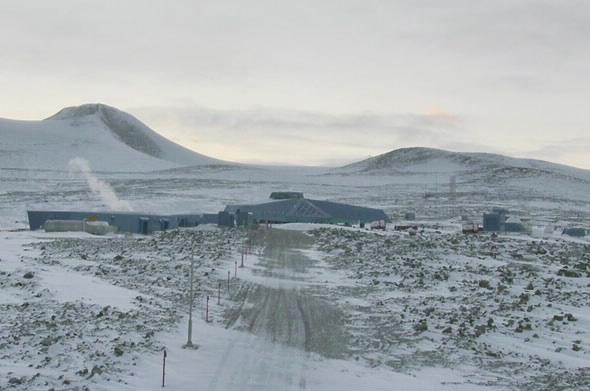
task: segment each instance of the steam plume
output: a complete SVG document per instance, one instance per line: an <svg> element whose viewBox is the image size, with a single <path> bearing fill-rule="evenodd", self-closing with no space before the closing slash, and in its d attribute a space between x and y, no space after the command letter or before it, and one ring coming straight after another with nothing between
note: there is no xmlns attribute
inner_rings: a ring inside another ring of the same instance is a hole
<svg viewBox="0 0 590 391"><path fill-rule="evenodd" d="M132 209L130 204L126 201L119 199L111 186L107 183L99 179L93 174L88 161L82 158L76 157L78 158L71 159L68 164L71 172L78 172L82 174L86 181L92 193L100 197L106 205L109 208L114 211L131 211Z"/></svg>

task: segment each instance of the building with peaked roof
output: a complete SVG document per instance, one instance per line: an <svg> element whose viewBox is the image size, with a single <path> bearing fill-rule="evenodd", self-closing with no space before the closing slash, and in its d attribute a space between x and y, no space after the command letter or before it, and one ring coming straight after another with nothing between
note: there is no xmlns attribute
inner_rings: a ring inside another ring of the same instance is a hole
<svg viewBox="0 0 590 391"><path fill-rule="evenodd" d="M297 222L310 223L348 224L380 222L384 225L389 219L383 210L327 201L298 198L304 194L292 192L296 198L280 199L260 204L248 205L228 205L224 211L214 214L178 214L164 215L133 212L83 211L28 211L28 218L31 231L44 228L47 222L58 222L65 226L72 226L71 222L79 222L81 227L86 222L99 222L106 223L120 232L147 234L157 231L164 231L181 227L192 227L202 224L216 223L220 226L232 227L249 226L260 222L281 223Z"/></svg>
<svg viewBox="0 0 590 391"><path fill-rule="evenodd" d="M327 201L316 200L301 198L280 200L260 204L246 205L230 205L225 208L225 212L233 214L239 213L251 213L254 219L258 222L287 223L295 222L308 223L329 223L333 224L342 223L347 224L366 223L383 220L388 221L389 219L383 210Z"/></svg>

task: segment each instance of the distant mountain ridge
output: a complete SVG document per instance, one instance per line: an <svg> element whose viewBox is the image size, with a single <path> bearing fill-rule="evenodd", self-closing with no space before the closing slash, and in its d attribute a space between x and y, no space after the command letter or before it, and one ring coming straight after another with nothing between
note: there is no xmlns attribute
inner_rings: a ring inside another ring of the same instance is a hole
<svg viewBox="0 0 590 391"><path fill-rule="evenodd" d="M88 160L93 169L108 171L147 171L197 165L221 164L225 162L196 153L165 138L131 115L108 105L96 103L64 108L57 113L42 121L21 121L0 119L0 168L22 168L39 169L43 168L66 169L68 160L78 157Z"/></svg>
<svg viewBox="0 0 590 391"><path fill-rule="evenodd" d="M122 172L166 170L208 165L224 165L233 164L202 155L179 145L165 138L132 115L110 106L98 102L77 106L67 107L42 121L21 121L0 118L0 168L68 170L68 162L76 157L86 159L93 170ZM496 154L455 152L431 148L416 147L398 149L336 169L330 172L365 175L420 175L424 174L475 177L489 181L551 175L590 183L590 171L539 160L514 158Z"/></svg>

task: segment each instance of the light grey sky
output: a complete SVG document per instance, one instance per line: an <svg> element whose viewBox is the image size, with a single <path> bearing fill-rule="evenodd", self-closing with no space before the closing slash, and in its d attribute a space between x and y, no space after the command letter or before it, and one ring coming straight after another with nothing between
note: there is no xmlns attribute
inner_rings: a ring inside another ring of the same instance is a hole
<svg viewBox="0 0 590 391"><path fill-rule="evenodd" d="M49 116L63 107L99 101L132 113L166 137L202 153L229 160L297 164L340 164L406 146L430 146L462 151L491 151L517 156L538 158L590 168L590 117L587 113L590 90L590 1L584 0L447 0L352 1L212 0L26 1L0 0L0 118L37 119Z"/></svg>

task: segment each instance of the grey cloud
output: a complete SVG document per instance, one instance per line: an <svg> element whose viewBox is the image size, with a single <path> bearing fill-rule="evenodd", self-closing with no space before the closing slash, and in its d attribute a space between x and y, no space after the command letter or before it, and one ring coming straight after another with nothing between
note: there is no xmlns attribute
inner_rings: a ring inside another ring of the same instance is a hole
<svg viewBox="0 0 590 391"><path fill-rule="evenodd" d="M194 106L192 107L138 107L128 109L141 118L145 118L159 126L179 128L186 133L196 133L202 138L214 136L223 138L269 140L295 141L311 143L324 142L326 146L333 145L346 145L361 148L383 148L388 146L416 144L435 144L440 142L453 132L460 133L459 119L450 115L392 114L363 113L357 114L329 114L316 112L260 108L249 110L217 110Z"/></svg>
<svg viewBox="0 0 590 391"><path fill-rule="evenodd" d="M252 3L240 0L110 1L68 0L40 1L0 0L0 77L2 117L30 119L44 117L65 106L100 101L119 107L144 107L135 113L159 130L185 144L194 138L215 148L236 151L246 148L272 153L279 141L292 144L289 153L271 159L287 161L296 154L337 159L355 153L363 157L400 146L482 145L507 153L524 153L534 139L537 146L552 140L586 137L590 58L587 41L590 34L590 2L583 0L418 0L336 0L314 1L261 0ZM443 114L423 115L437 108L461 115L457 118ZM572 163L573 154L552 151ZM257 144L243 147L251 138L258 137Z"/></svg>

